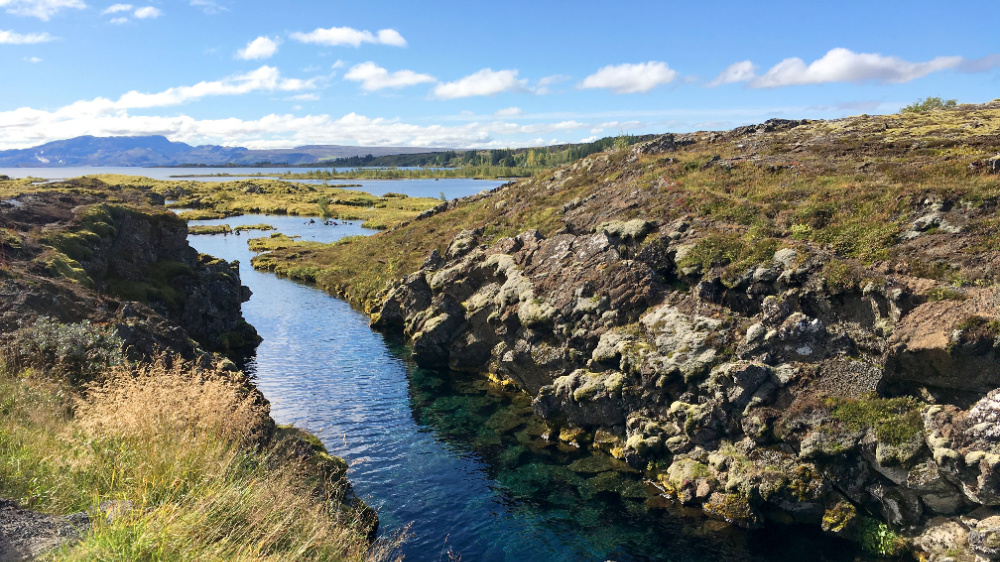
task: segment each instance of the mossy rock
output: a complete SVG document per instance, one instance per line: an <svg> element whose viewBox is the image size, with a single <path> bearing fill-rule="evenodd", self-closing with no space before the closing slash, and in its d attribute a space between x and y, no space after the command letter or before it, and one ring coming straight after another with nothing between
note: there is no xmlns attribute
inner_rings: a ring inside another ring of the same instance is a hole
<svg viewBox="0 0 1000 562"><path fill-rule="evenodd" d="M708 516L723 520L735 526L747 529L755 529L764 526L761 516L751 504L747 496L740 494L728 494L716 492L712 494L703 506L703 510Z"/></svg>
<svg viewBox="0 0 1000 562"><path fill-rule="evenodd" d="M836 504L826 510L822 519L822 530L828 533L849 538L854 536L859 521L856 507L851 503L845 500L841 500Z"/></svg>

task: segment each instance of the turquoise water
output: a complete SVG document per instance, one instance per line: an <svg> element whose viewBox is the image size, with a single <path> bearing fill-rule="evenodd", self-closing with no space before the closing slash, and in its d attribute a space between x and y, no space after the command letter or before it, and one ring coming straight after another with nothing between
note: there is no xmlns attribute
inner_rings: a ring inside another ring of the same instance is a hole
<svg viewBox="0 0 1000 562"><path fill-rule="evenodd" d="M378 509L382 524L380 533L394 533L408 526L413 537L402 547L407 561L448 561L459 555L463 561L580 561L853 560L856 554L851 545L823 537L816 529L780 528L776 531L747 533L672 506L648 490L640 476L607 455L595 455L540 438L545 426L531 414L527 396L505 392L468 376L422 370L408 361L408 351L401 342L368 329L368 319L345 303L312 287L251 270L245 236L190 236L191 244L200 251L240 263L243 281L255 293L242 309L264 340L246 367L272 404L272 414L279 423L293 423L315 432L332 452L351 462L350 477L357 493ZM198 223L272 224L285 234L326 241L348 235L371 233L355 225L327 226L306 224L298 217L246 216Z"/></svg>

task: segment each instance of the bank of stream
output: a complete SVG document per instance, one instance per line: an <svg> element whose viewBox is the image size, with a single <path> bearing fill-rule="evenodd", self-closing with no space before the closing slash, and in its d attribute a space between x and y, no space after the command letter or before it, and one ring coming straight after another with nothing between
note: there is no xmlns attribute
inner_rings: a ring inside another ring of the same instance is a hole
<svg viewBox="0 0 1000 562"><path fill-rule="evenodd" d="M412 537L402 549L408 561L448 561L459 555L464 561L600 560L854 560L858 553L851 544L824 537L817 529L781 527L750 533L683 511L652 492L639 474L608 455L586 452L547 438L545 425L531 413L530 398L463 375L423 370L410 363L404 343L370 330L366 316L316 288L251 269L246 239L270 234L255 232L242 235L190 236L190 243L201 252L240 262L242 281L254 292L242 313L264 339L245 367L272 404L272 416L280 423L293 423L316 433L328 448L351 463L350 478L357 492L379 511L382 533L393 533L409 525ZM191 224L270 224L283 234L327 242L349 235L371 234L356 223L327 226L299 217L247 216Z"/></svg>

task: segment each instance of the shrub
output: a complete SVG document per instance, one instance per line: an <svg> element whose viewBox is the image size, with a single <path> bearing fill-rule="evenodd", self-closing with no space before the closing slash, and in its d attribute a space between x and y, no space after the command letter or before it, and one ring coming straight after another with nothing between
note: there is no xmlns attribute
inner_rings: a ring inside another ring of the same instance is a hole
<svg viewBox="0 0 1000 562"><path fill-rule="evenodd" d="M868 517L861 517L858 534L861 546L867 552L880 556L893 556L899 554L905 546L903 539L884 523Z"/></svg>
<svg viewBox="0 0 1000 562"><path fill-rule="evenodd" d="M50 372L68 379L70 383L74 384L99 379L103 370L122 363L122 341L111 328L95 325L88 321L71 324L64 324L48 317L40 317L31 325L18 331L8 346L7 359L16 368L28 367Z"/></svg>
<svg viewBox="0 0 1000 562"><path fill-rule="evenodd" d="M929 97L925 99L919 99L915 102L903 107L899 113L925 113L934 110L953 107L958 103L956 99L943 100L939 97Z"/></svg>

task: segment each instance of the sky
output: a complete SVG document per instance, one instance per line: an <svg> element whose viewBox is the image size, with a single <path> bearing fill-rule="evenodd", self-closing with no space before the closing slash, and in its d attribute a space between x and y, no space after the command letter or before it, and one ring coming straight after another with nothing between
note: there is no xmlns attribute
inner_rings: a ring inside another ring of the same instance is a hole
<svg viewBox="0 0 1000 562"><path fill-rule="evenodd" d="M831 119L860 114L890 113L929 95L975 104L1000 98L1000 34L995 30L997 0L789 2L506 0L502 2L289 0L282 2L231 0L138 0L137 4L97 0L0 0L0 149L24 148L77 136L164 135L174 141L255 148L284 148L320 144L447 147L515 147L591 141L604 136L727 129L772 118Z"/></svg>

